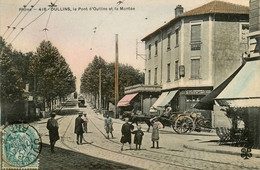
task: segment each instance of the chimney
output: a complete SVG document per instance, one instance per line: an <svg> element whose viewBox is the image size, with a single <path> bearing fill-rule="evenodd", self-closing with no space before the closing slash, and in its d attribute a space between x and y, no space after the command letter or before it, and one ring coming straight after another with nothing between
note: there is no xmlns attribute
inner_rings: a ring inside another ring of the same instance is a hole
<svg viewBox="0 0 260 170"><path fill-rule="evenodd" d="M175 9L175 17L177 17L183 14L183 9L184 9L181 5L177 5Z"/></svg>

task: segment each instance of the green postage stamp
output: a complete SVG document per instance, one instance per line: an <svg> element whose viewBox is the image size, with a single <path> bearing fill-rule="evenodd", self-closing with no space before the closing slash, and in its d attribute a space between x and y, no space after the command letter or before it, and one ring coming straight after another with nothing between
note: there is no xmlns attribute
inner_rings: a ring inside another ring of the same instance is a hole
<svg viewBox="0 0 260 170"><path fill-rule="evenodd" d="M2 148L1 163L2 169L25 168L32 168L34 169L39 167L39 162L38 157L40 153L41 149L41 139L39 134L35 127L32 126L28 124L13 124L5 127L2 132Z"/></svg>

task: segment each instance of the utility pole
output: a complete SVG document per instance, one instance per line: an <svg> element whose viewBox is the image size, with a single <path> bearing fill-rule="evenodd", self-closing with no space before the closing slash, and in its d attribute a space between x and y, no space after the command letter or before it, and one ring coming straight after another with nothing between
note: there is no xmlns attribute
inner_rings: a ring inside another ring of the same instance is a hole
<svg viewBox="0 0 260 170"><path fill-rule="evenodd" d="M118 109L117 105L119 97L118 92L118 34L116 34L115 39L116 43L115 41L115 117L118 118L119 118Z"/></svg>
<svg viewBox="0 0 260 170"><path fill-rule="evenodd" d="M102 103L101 90L101 69L99 69L99 106L100 112L102 107L101 101Z"/></svg>

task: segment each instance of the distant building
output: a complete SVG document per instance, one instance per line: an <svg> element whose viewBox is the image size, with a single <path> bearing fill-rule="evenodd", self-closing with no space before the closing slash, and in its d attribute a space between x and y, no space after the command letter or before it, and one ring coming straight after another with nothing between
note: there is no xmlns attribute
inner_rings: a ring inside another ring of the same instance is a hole
<svg viewBox="0 0 260 170"><path fill-rule="evenodd" d="M196 111L193 107L198 101L221 83L237 69L242 64L242 55L248 51L248 41L247 36L249 32L249 7L234 4L220 1L214 1L184 13L183 12L183 7L179 5L175 8L175 18L148 35L141 40L145 41L146 55L146 60L145 85L160 85L162 94L159 98L160 102L155 102L156 107L162 107L169 102L175 112L184 111Z"/></svg>

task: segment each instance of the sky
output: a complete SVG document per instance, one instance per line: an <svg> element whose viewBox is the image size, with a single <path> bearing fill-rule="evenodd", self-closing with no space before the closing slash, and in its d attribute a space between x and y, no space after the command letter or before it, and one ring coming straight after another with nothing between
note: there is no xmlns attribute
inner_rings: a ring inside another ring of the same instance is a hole
<svg viewBox="0 0 260 170"><path fill-rule="evenodd" d="M138 48L138 53L144 54L144 43L141 43L141 39L175 17L175 12L174 10L177 5L182 5L185 12L210 2L213 0L127 0L7 0L0 0L0 35L9 43L11 43L14 49L24 52L35 51L42 40L49 40L56 47L69 65L73 73L77 78L77 88L79 91L80 78L84 70L93 59L95 55L100 56L108 62L115 62L115 34L118 34L119 48L119 63L128 64L141 71L144 71L145 65L145 61L140 57L136 57L136 48ZM249 6L249 0L222 0L224 1L246 6ZM50 3L57 5L53 11L48 10L44 13L44 8L49 8ZM27 9L34 5L33 10L29 11L22 11L23 6L29 3ZM120 10L120 6L126 8L125 10ZM70 8L71 11L63 10ZM6 28L11 25L10 29ZM16 29L11 28L16 26ZM138 45L135 44L138 40Z"/></svg>

